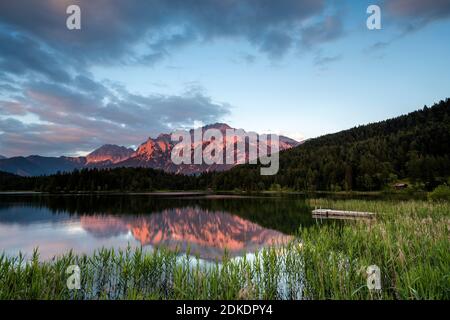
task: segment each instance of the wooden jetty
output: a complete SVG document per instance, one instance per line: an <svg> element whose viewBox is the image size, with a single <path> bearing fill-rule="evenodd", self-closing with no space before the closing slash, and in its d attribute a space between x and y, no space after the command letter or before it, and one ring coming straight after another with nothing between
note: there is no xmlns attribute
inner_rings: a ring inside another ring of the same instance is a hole
<svg viewBox="0 0 450 320"><path fill-rule="evenodd" d="M375 218L375 213L368 212L348 211L339 210L327 209L316 209L312 211L312 213L313 217L326 218L337 218L335 219L344 218L370 218Z"/></svg>

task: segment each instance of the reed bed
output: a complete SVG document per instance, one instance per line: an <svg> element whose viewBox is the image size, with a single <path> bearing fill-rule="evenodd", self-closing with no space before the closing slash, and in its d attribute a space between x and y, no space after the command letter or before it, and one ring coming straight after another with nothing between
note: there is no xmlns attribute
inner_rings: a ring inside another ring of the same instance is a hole
<svg viewBox="0 0 450 320"><path fill-rule="evenodd" d="M330 299L450 299L450 206L449 202L337 200L316 199L309 201L311 207L318 206L329 208L377 212L377 219L370 221L356 221L329 223L300 228L296 240L281 247L266 248L256 254L233 259L229 258L225 252L222 261L205 262L190 255L159 249L149 252L138 249L115 250L111 249L102 249L91 255L77 255L70 252L48 261L41 261L37 250L29 260L20 254L16 257L0 256L0 299ZM68 290L66 283L68 276L65 270L71 265L79 265L81 272L81 290ZM377 265L381 271L381 290L368 290L366 268L371 265Z"/></svg>

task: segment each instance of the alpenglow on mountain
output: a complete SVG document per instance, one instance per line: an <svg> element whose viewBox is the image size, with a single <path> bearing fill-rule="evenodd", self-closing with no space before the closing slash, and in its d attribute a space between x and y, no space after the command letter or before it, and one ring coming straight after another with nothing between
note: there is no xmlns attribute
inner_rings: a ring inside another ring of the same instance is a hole
<svg viewBox="0 0 450 320"><path fill-rule="evenodd" d="M171 159L171 151L177 142L171 141L171 134L161 134L156 138L149 138L135 150L121 146L110 144L104 145L84 157L47 157L35 155L23 157L25 156L0 159L0 171L12 173L24 176L31 176L48 175L60 172L69 172L76 169L91 168L139 167L159 169L169 172L184 174L196 174L204 172L217 171L223 171L232 168L235 164L215 164L211 165L203 164L187 164L175 165ZM288 149L299 145L299 142L284 136L280 136L280 151ZM233 129L225 123L216 123L202 127L203 131L212 128L220 130L225 137L226 129ZM247 150L245 156L248 160L248 154L249 141L245 141ZM225 149L225 143L221 142L217 142L220 148ZM204 148L211 142L207 141L203 141L202 149Z"/></svg>

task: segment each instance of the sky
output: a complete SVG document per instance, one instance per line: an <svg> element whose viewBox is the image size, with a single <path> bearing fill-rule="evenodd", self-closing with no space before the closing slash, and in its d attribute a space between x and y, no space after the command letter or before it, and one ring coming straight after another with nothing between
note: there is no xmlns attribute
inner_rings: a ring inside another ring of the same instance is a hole
<svg viewBox="0 0 450 320"><path fill-rule="evenodd" d="M44 156L83 155L106 143L135 147L150 137L180 129L224 121L233 127L258 132L283 134L299 140L310 138L401 115L450 97L450 0L191 0L40 0L0 1L0 155L11 156L39 154ZM69 30L66 25L68 5L77 4L81 11L81 30ZM381 10L381 30L369 30L366 25L368 5L378 5Z"/></svg>

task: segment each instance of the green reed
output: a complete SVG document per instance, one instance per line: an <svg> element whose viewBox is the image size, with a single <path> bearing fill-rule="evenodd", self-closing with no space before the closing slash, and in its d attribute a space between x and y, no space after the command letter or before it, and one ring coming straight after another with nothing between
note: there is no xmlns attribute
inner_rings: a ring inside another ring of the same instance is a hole
<svg viewBox="0 0 450 320"><path fill-rule="evenodd" d="M305 274L308 291L307 295L314 298L351 299L449 299L450 292L450 206L448 202L434 203L423 201L379 201L343 200L337 201L322 199L310 201L312 206L347 210L370 211L378 214L375 221L356 221L337 225L329 224L302 231L301 237L304 242ZM380 266L382 279L382 290L375 292L369 291L365 285L367 277L365 272L368 265Z"/></svg>
<svg viewBox="0 0 450 320"><path fill-rule="evenodd" d="M0 256L0 299L450 299L450 202L337 200L317 199L310 201L310 207L316 207L376 212L378 217L373 220L323 223L319 222L314 226L300 228L295 240L285 246L266 248L252 256L232 259L225 251L222 261L205 262L187 253L183 254L162 249L150 251L129 248L124 250L102 249L91 255L77 255L70 252L49 261L41 261L37 249L29 260L20 254L16 257ZM377 265L381 271L382 290L370 291L366 285L367 278L366 270L369 265ZM68 276L66 269L71 265L79 265L81 272L81 290L68 290L66 283Z"/></svg>

